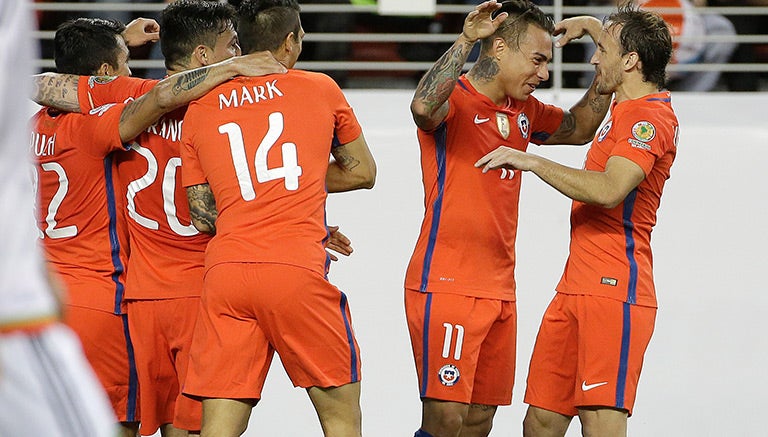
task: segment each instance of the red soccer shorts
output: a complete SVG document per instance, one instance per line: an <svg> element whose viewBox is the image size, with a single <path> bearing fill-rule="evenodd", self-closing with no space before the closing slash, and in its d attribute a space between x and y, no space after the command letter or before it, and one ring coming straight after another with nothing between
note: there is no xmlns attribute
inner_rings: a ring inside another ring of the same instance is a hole
<svg viewBox="0 0 768 437"><path fill-rule="evenodd" d="M656 308L633 305L609 298L584 295L572 295L557 293L545 312L531 358L525 402L530 405L570 416L578 415L578 407L597 406L626 410L631 416L645 351L650 341L654 328Z"/></svg>
<svg viewBox="0 0 768 437"><path fill-rule="evenodd" d="M86 356L108 396L119 422L134 422L139 421L138 407L138 382L126 315L117 315L104 311L81 307L67 305L64 316L65 323L79 336Z"/></svg>
<svg viewBox="0 0 768 437"><path fill-rule="evenodd" d="M200 430L202 409L200 401L181 395L181 388L186 377L190 346L201 300L196 297L149 300L127 300L128 319L134 347L139 380L142 417L140 431L142 435L153 435L161 425L172 423L178 428L189 430Z"/></svg>
<svg viewBox="0 0 768 437"><path fill-rule="evenodd" d="M423 293L413 290L405 289L405 308L419 383L421 397L456 402L489 405L507 405L511 403L515 374L517 314L515 302L471 297L446 293Z"/></svg>
<svg viewBox="0 0 768 437"><path fill-rule="evenodd" d="M289 377L297 387L337 387L360 380L359 348L355 339L346 296L322 276L307 269L289 265L264 263L223 263L211 267L205 276L201 310L193 338L187 382L183 390L185 394L206 398L259 399L274 351L278 353Z"/></svg>

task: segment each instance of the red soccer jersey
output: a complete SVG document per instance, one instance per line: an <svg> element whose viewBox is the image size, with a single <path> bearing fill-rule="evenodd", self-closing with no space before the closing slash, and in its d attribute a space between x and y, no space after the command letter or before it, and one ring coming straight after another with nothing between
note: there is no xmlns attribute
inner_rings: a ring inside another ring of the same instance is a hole
<svg viewBox="0 0 768 437"><path fill-rule="evenodd" d="M178 109L165 115L134 140L133 153L121 154L117 160L117 177L126 193L127 221L131 244L130 269L127 278L126 299L152 299L200 296L202 290L204 255L210 236L198 232L191 223L185 188L181 185L180 154L182 121L186 109ZM81 78L79 92L81 104L99 105L107 102L124 101L138 97L149 91L158 81L124 77L106 80L96 77Z"/></svg>
<svg viewBox="0 0 768 437"><path fill-rule="evenodd" d="M119 121L124 104L100 106L86 114L64 114L52 115L47 108L41 109L32 119L31 145L37 161L36 175L39 194L38 221L47 258L61 277L68 289L68 304L120 314L124 290L124 277L127 243L120 199L113 181L113 151L124 150L119 133Z"/></svg>
<svg viewBox="0 0 768 437"><path fill-rule="evenodd" d="M547 139L561 124L563 112L560 108L542 103L531 96L525 101L510 99L505 107L500 107L473 88L463 75L449 98L450 109L445 121L432 132L418 130L425 197L425 215L418 240L406 274L405 287L424 292L445 292L485 298L515 300L515 247L521 179L519 171L498 170L483 174L473 163L501 145L525 151L530 141L539 144Z"/></svg>
<svg viewBox="0 0 768 437"><path fill-rule="evenodd" d="M557 291L568 294L584 294L613 298L629 303L653 307L657 306L653 278L650 240L665 181L669 178L671 166L675 157L679 123L672 108L670 94L663 92L636 99L613 104L610 119L600 130L593 141L585 163L585 170L603 171L610 156L620 156L631 160L642 168L646 177L618 206L608 209L575 201L572 206L570 254Z"/></svg>
<svg viewBox="0 0 768 437"><path fill-rule="evenodd" d="M206 256L206 267L225 262L259 262L282 263L303 267L324 275L327 260L323 245L328 235L325 223L325 180L332 143L346 144L359 137L361 129L351 108L337 85L326 75L291 69L287 74L273 75L255 78L236 78L216 88L204 97L190 104L184 121L182 159L183 185L188 186L210 183L219 214L216 223L217 233L209 244Z"/></svg>

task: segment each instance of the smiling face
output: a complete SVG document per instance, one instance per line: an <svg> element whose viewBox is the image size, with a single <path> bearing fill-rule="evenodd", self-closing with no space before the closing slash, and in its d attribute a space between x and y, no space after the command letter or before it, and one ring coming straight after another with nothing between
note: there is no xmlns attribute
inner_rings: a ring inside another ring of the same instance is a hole
<svg viewBox="0 0 768 437"><path fill-rule="evenodd" d="M533 24L529 24L527 30L519 39L519 47L515 47L515 41L506 44L504 49L499 52L499 59L498 63L500 68L499 76L506 95L517 100L524 101L540 84L549 79L548 65L552 58L552 42L551 35L545 30Z"/></svg>
<svg viewBox="0 0 768 437"><path fill-rule="evenodd" d="M622 49L619 41L619 37L621 30L621 26L608 24L604 26L597 43L597 49L591 59L590 63L595 66L596 76L596 91L600 94L606 95L615 92L623 82L623 68L626 55L622 55Z"/></svg>

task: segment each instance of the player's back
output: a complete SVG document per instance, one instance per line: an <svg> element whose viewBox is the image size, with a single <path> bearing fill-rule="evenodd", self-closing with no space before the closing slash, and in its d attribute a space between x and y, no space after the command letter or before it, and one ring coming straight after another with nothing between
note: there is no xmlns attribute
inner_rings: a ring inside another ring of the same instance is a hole
<svg viewBox="0 0 768 437"><path fill-rule="evenodd" d="M360 128L349 106L337 85L325 75L291 69L288 73L254 78L237 78L220 86L189 106L185 119L183 133L182 170L185 187L209 182L219 215L216 221L216 235L208 246L206 263L209 267L220 262L274 262L302 266L324 275L326 260L323 244L328 235L325 223L325 180L332 143L337 140L343 145L360 136Z"/></svg>
<svg viewBox="0 0 768 437"><path fill-rule="evenodd" d="M38 162L36 174L39 200L38 221L47 257L66 283L70 292L69 304L100 309L106 311L119 311L119 301L122 297L122 275L124 271L126 239L118 192L113 182L114 166L112 152L123 148L117 127L122 105L97 108L90 115L55 113L43 107L32 119L31 148Z"/></svg>

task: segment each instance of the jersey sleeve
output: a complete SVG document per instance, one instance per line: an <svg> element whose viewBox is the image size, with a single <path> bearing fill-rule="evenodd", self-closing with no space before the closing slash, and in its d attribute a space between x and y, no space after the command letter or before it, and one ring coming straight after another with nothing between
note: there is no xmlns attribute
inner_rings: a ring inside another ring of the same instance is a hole
<svg viewBox="0 0 768 437"><path fill-rule="evenodd" d="M124 103L141 96L150 90L159 81L138 78L121 76L117 77L107 76L81 76L78 85L78 96L81 112L86 113L92 109L110 103Z"/></svg>
<svg viewBox="0 0 768 437"><path fill-rule="evenodd" d="M182 186L187 187L208 183L201 166L196 149L193 144L196 133L194 126L196 125L196 113L201 111L201 104L193 102L189 107L185 115L184 120L181 140L180 155L182 163L181 169L182 177Z"/></svg>
<svg viewBox="0 0 768 437"><path fill-rule="evenodd" d="M334 145L347 144L358 138L363 131L355 115L353 110L347 101L343 93L336 83L330 78L326 76L322 76L328 91L327 95L333 110L335 121Z"/></svg>
<svg viewBox="0 0 768 437"><path fill-rule="evenodd" d="M539 101L534 96L529 96L526 102L530 109L525 110L533 115L530 117L531 121L531 142L538 144L544 143L560 126L562 122L564 114L563 109L553 105L545 104Z"/></svg>
<svg viewBox="0 0 768 437"><path fill-rule="evenodd" d="M622 123L612 128L616 130L616 144L610 156L620 156L628 159L641 167L646 175L650 173L657 159L665 153L667 148L673 142L673 138L667 138L666 129L660 129L664 120L646 111L635 116L627 116L621 117Z"/></svg>
<svg viewBox="0 0 768 437"><path fill-rule="evenodd" d="M95 108L87 113L79 116L76 120L77 124L67 131L71 144L77 144L79 149L83 152L98 158L103 158L113 151L118 150L126 150L130 148L122 142L119 130L120 119L125 104L108 104Z"/></svg>

